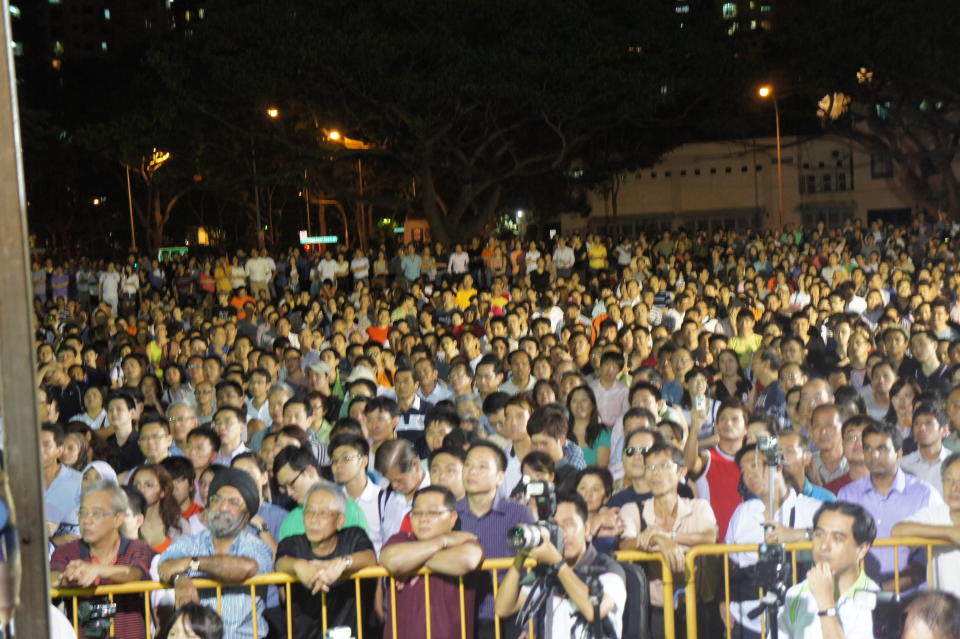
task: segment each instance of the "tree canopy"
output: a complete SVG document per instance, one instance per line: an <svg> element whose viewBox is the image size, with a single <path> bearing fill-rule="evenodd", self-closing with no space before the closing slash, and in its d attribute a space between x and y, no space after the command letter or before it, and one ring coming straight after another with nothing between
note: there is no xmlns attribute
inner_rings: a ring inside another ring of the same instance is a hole
<svg viewBox="0 0 960 639"><path fill-rule="evenodd" d="M451 240L477 234L489 224L503 204L503 193L528 180L554 180L575 170L596 181L606 172L650 164L690 132L691 114L703 114L732 71L729 39L724 37L710 14L678 14L672 2L494 0L478 2L384 0L376 3L343 0L215 1L187 35L152 55L151 62L181 107L206 120L205 137L217 131L228 140L249 138L293 175L305 167L322 190L337 198L358 198L357 190L332 167L362 159L367 172L396 175L396 179L363 196L373 206L413 210L426 217L439 240ZM346 147L324 136L333 128L365 144ZM281 116L272 122L264 114L267 107L278 107Z"/></svg>

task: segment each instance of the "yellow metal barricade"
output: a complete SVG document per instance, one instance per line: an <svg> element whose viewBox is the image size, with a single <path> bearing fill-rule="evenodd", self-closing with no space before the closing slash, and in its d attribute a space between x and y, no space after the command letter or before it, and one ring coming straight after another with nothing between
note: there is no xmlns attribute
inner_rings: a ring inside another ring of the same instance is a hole
<svg viewBox="0 0 960 639"><path fill-rule="evenodd" d="M685 614L687 630L687 639L697 639L697 621L698 607L697 588L698 580L694 569L698 558L716 556L723 557L723 614L726 639L732 639L732 622L730 618L730 555L736 553L758 553L758 544L727 545L723 544L710 544L693 547L685 557L686 570L685 599ZM914 537L899 537L893 538L878 539L872 544L872 548L894 547L894 592L900 593L899 547L925 547L927 551L927 580L928 588L935 585L933 546L947 545L946 541ZM797 575L797 553L812 550L812 541L784 544L786 551L791 554L792 578L793 585L802 580L802 576ZM719 605L719 600L708 605ZM711 632L709 636L714 637L715 633Z"/></svg>
<svg viewBox="0 0 960 639"><path fill-rule="evenodd" d="M152 581L142 581L84 589L53 588L50 593L53 598L72 599L73 624L79 635L78 600L85 597L127 595L143 595L147 639L152 637L151 623L152 615L150 593L161 590L173 589L170 585ZM239 586L249 588L251 600L251 610L256 610L256 586L284 586L285 598L284 606L288 636L292 636L293 627L291 586L297 579L284 573L270 573L257 576L240 584L226 584L206 579L196 579L192 581L199 591L215 590L218 613L222 606L222 588ZM617 560L630 563L647 562L657 562L662 566L664 601L664 627L667 638L672 639L675 633L673 600L674 590L673 576L661 554L632 551L617 552ZM361 569L350 577L354 582L357 605L357 639L362 639L364 635L360 582L364 579L386 579L389 590L391 618L383 621L389 624L395 639L397 635L396 579L383 568L378 566ZM478 571L490 572L495 596L498 584L497 573L508 569L514 563L512 558L485 560ZM425 627L428 639L432 633L430 613L430 571L422 568L417 574L425 579ZM459 588L460 638L467 639L464 580L461 576L458 581ZM321 617L323 633L329 629L325 594ZM258 618L253 614L253 633L257 636ZM496 635L500 637L500 621L498 617L495 621ZM537 564L529 559L525 565L529 568Z"/></svg>

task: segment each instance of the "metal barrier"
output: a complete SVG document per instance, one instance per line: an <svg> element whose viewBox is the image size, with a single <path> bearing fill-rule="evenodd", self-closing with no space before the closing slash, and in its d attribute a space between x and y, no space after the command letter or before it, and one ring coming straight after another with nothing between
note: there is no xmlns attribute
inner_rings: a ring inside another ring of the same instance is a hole
<svg viewBox="0 0 960 639"><path fill-rule="evenodd" d="M172 589L169 585L153 581L140 581L85 589L55 588L51 590L51 598L72 598L73 625L79 636L78 600L83 597L106 596L112 602L117 595L144 595L144 613L147 639L152 637L151 625L152 613L149 592ZM258 637L258 616L256 612L256 587L274 585L284 586L287 633L291 637L293 628L291 586L297 579L285 573L269 573L256 576L239 584L228 584L206 579L194 579L193 583L199 591L215 589L217 613L221 612L222 588L227 587L249 587L253 622L253 635ZM673 576L661 553L647 553L636 551L621 551L616 553L617 559L624 562L660 562L662 569L664 604L664 627L666 638L672 639L675 635L673 598L674 594ZM360 585L360 580L387 578L390 587L391 615L390 621L394 639L398 638L397 630L396 579L381 566L360 569L350 577L354 582L357 611L357 639L364 639L362 599ZM496 597L498 586L497 572L510 568L513 558L486 559L477 571L490 572L493 583L493 596ZM430 571L424 568L415 573L424 577L426 632L427 639L431 637ZM463 577L459 577L460 633L461 639L467 639L465 600ZM323 633L328 630L326 594L322 595L321 621ZM501 639L500 623L498 617L495 622L495 637ZM536 561L528 560L525 567L536 566ZM115 636L112 624L110 636Z"/></svg>
<svg viewBox="0 0 960 639"><path fill-rule="evenodd" d="M697 582L695 570L696 561L701 557L722 556L723 560L724 623L727 639L732 639L732 625L730 617L730 555L734 553L758 553L758 544L741 544L735 545L711 544L693 547L685 556L686 580L684 595L685 599L685 616L687 631L686 639L697 639ZM900 547L927 547L927 582L931 585L935 584L935 575L933 557L933 546L948 545L947 541L915 537L895 537L875 540L871 548L894 547L894 592L900 594L900 574L899 557ZM791 553L791 560L793 585L798 582L797 567L797 553L812 550L812 541L784 544L787 552ZM710 605L718 605L718 600Z"/></svg>

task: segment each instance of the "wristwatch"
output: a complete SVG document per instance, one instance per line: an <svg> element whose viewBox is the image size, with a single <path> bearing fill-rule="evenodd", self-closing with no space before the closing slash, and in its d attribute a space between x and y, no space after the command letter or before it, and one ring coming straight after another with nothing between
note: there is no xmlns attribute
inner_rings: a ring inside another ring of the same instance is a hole
<svg viewBox="0 0 960 639"><path fill-rule="evenodd" d="M838 617L838 612L835 606L827 609L818 611L818 616L823 617Z"/></svg>
<svg viewBox="0 0 960 639"><path fill-rule="evenodd" d="M350 555L346 555L341 557L344 561L344 570L349 569L352 565L353 562L352 557L348 556Z"/></svg>
<svg viewBox="0 0 960 639"><path fill-rule="evenodd" d="M191 560L188 566L188 570L195 573L199 572L200 566L199 556L194 556Z"/></svg>

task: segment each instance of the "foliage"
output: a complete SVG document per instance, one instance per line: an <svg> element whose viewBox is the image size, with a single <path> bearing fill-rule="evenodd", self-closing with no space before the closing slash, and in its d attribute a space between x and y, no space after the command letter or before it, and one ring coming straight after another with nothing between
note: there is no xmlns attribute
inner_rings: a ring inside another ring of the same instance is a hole
<svg viewBox="0 0 960 639"><path fill-rule="evenodd" d="M589 176L650 163L681 139L690 117L720 90L728 65L728 43L711 19L677 15L673 2L496 0L463 3L446 0L359 2L351 0L214 1L191 34L152 57L153 66L180 102L208 121L207 133L236 138L254 134L258 148L275 158L278 173L287 165L291 176L304 168L325 192L339 198L359 197L352 182L336 178L335 164L353 165L359 157L371 175L397 175L395 183L363 194L367 204L398 209L414 206L431 224L435 236L444 240L476 234L489 225L503 205L503 196L525 180L562 176L577 167ZM326 139L323 131L335 128L369 144L369 148L345 148ZM283 114L276 123L265 122L264 109L276 105ZM409 202L410 180L415 180L417 199Z"/></svg>

